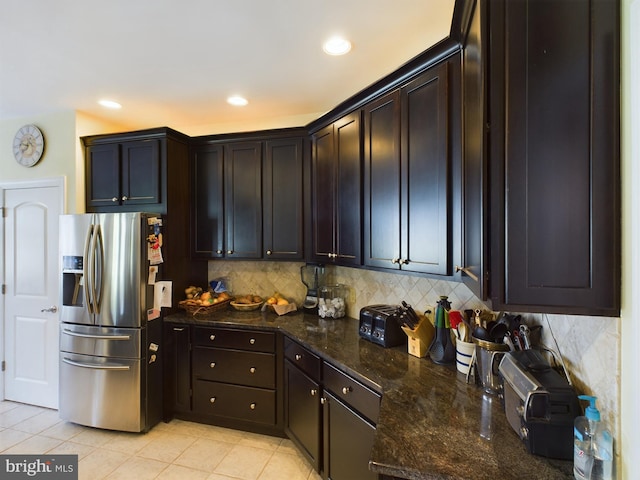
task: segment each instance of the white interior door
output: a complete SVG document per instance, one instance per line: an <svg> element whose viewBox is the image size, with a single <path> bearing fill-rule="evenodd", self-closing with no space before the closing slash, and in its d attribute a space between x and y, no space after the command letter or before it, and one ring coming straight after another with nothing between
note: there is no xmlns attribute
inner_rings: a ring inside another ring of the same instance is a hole
<svg viewBox="0 0 640 480"><path fill-rule="evenodd" d="M59 217L63 209L63 181L44 181L39 184L25 183L6 186L1 185L4 205L4 312L4 395L5 399L52 408L58 408L58 333L59 261L58 257Z"/></svg>

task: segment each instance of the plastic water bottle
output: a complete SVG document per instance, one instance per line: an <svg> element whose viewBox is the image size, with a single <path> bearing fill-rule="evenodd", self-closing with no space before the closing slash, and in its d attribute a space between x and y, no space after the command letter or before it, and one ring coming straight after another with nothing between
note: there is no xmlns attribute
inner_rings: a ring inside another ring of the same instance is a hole
<svg viewBox="0 0 640 480"><path fill-rule="evenodd" d="M581 395L578 399L590 401L590 405L585 410L585 416L580 416L575 419L574 428L574 476L576 480L612 480L613 452L613 441L610 433L601 422L600 413L596 407L596 397Z"/></svg>

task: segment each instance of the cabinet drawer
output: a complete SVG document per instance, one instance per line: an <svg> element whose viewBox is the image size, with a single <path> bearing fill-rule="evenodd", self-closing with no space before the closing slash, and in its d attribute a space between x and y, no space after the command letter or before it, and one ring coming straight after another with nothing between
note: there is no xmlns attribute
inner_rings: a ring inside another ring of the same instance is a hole
<svg viewBox="0 0 640 480"><path fill-rule="evenodd" d="M381 395L365 386L360 383L348 375L340 371L328 363L323 363L323 370L324 388L332 392L338 398L356 410L375 424L378 420L379 406Z"/></svg>
<svg viewBox="0 0 640 480"><path fill-rule="evenodd" d="M270 353L250 352L214 348L194 347L192 364L193 374L199 379L230 383L267 388L275 388L275 355Z"/></svg>
<svg viewBox="0 0 640 480"><path fill-rule="evenodd" d="M194 344L204 346L224 348L231 348L250 351L268 352L272 353L275 352L275 333L271 332L240 330L205 327L195 327L194 332Z"/></svg>
<svg viewBox="0 0 640 480"><path fill-rule="evenodd" d="M295 365L308 375L314 380L319 381L321 372L321 368L322 362L320 358L298 343L285 336L284 343L284 352L285 358L289 359L291 363Z"/></svg>
<svg viewBox="0 0 640 480"><path fill-rule="evenodd" d="M276 421L276 392L272 390L241 386L201 380L197 380L194 384L194 411L198 413L243 420L262 424L275 425Z"/></svg>

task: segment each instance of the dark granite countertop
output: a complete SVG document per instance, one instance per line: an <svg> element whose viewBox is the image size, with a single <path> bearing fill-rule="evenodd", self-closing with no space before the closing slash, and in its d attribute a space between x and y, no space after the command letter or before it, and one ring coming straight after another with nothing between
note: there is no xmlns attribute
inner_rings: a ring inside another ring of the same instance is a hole
<svg viewBox="0 0 640 480"><path fill-rule="evenodd" d="M427 358L418 358L407 354L406 347L384 348L358 337L358 320L347 318L328 320L297 312L278 317L275 313L225 311L208 315L172 314L165 318L165 322L218 326L241 326L246 328L279 329L336 366L383 394L369 467L375 472L406 479L492 480L497 479L573 479L572 462L548 459L528 453L523 443L509 425L499 398L484 393L481 388L466 383L464 377L452 367L436 365Z"/></svg>

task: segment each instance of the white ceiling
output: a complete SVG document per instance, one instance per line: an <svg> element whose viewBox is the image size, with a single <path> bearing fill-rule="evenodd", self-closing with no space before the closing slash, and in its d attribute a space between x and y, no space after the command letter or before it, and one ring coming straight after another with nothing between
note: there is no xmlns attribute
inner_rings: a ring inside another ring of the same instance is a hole
<svg viewBox="0 0 640 480"><path fill-rule="evenodd" d="M454 0L31 0L0 0L0 120L72 109L134 129L167 125L190 135L305 125L449 35ZM330 57L322 52L322 42L335 33L345 34L353 44L352 52L342 57ZM241 94L250 100L245 108L232 107L225 102L230 94ZM124 105L120 111L107 111L96 102L105 96Z"/></svg>

